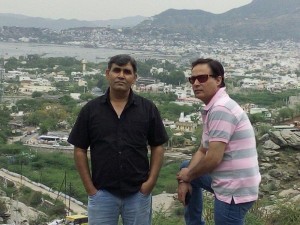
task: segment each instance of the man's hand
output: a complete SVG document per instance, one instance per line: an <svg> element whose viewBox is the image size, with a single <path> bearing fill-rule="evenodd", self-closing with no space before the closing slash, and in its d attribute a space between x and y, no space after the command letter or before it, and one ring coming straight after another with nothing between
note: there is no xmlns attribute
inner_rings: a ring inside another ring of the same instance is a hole
<svg viewBox="0 0 300 225"><path fill-rule="evenodd" d="M155 185L156 184L148 179L147 181L143 183L140 189L140 192L145 195L149 195L152 191Z"/></svg>
<svg viewBox="0 0 300 225"><path fill-rule="evenodd" d="M94 188L88 191L87 192L88 196L92 196L96 194L98 190L94 187L92 187Z"/></svg>
<svg viewBox="0 0 300 225"><path fill-rule="evenodd" d="M182 182L178 184L178 199L185 207L186 205L185 199L187 192L191 192L190 193L192 192L192 188L190 183Z"/></svg>
<svg viewBox="0 0 300 225"><path fill-rule="evenodd" d="M191 181L190 172L189 174L190 170L187 168L182 168L177 174L177 180L179 181L181 180L189 183Z"/></svg>

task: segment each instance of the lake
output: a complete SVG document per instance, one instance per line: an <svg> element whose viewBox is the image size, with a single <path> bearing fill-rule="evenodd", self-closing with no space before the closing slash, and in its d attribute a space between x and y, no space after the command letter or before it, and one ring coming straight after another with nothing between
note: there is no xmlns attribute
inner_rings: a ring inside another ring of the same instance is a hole
<svg viewBox="0 0 300 225"><path fill-rule="evenodd" d="M11 57L15 57L24 56L31 54L38 54L44 57L66 57L64 56L74 57L79 60L85 59L92 62L107 62L109 57L119 54L129 54L138 59L143 58L151 58L164 59L169 57L160 53L148 51L138 51L117 49L103 48L86 48L78 46L59 45L53 44L24 43L0 42L0 58L3 57L7 58Z"/></svg>

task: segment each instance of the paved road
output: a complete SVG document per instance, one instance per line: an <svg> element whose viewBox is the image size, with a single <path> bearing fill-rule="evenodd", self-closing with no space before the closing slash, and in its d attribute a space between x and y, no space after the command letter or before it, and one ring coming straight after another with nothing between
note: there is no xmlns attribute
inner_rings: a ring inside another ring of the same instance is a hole
<svg viewBox="0 0 300 225"><path fill-rule="evenodd" d="M20 186L20 185L24 185L32 189L32 190L40 192L44 194L48 194L52 199L56 199L57 198L57 194L54 193L46 190L23 179L21 184L21 179L18 177L11 176L11 175L4 172L5 171L0 170L0 176L5 178L15 183ZM87 212L87 210L82 206L71 201L70 202L70 210L77 214L82 214ZM69 208L69 202L67 198L67 202L65 202L65 198L61 196L59 196L59 198L62 202L63 201L67 208Z"/></svg>

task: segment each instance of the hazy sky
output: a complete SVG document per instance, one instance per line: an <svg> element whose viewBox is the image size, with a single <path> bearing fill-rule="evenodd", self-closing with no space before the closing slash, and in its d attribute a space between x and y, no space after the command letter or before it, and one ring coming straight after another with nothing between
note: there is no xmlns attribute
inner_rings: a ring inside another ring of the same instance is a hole
<svg viewBox="0 0 300 225"><path fill-rule="evenodd" d="M138 15L147 16L153 16L160 13L165 10L170 8L179 9L200 9L214 13L222 13L231 9L245 5L251 2L251 0L0 0L0 13L12 13L38 17L51 18L55 19L62 18L68 19L93 20L116 19Z"/></svg>

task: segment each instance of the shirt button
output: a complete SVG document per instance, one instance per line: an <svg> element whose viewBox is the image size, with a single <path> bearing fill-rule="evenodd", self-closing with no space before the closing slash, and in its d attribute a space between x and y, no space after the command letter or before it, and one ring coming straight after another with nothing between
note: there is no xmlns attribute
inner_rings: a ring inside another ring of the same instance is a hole
<svg viewBox="0 0 300 225"><path fill-rule="evenodd" d="M118 152L121 156L122 152L121 151Z"/></svg>

